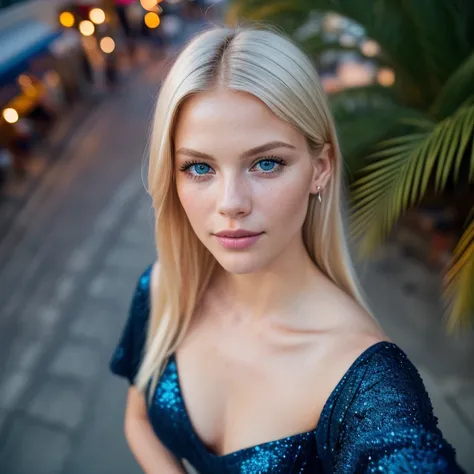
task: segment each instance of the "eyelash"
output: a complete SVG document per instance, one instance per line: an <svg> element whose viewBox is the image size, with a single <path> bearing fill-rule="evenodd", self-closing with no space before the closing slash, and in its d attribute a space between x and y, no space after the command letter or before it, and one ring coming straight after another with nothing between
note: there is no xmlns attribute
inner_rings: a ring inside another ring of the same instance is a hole
<svg viewBox="0 0 474 474"><path fill-rule="evenodd" d="M273 161L279 165L276 169L268 172L261 172L261 174L266 176L275 174L281 172L286 164L284 160L278 157L274 156L269 156L262 158L258 159L252 166L252 168L262 162L269 161ZM209 165L201 161L193 160L189 160L182 164L179 168L179 170L186 173L189 178L199 180L209 175L207 174L201 175L197 175L193 174L188 171L191 166L195 165L204 164L208 166L212 169Z"/></svg>

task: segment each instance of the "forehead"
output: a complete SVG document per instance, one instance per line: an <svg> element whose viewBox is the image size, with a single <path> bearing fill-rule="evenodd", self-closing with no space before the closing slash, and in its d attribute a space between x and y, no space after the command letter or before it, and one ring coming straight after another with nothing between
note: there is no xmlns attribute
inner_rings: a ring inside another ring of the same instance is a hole
<svg viewBox="0 0 474 474"><path fill-rule="evenodd" d="M285 141L297 147L304 145L305 141L303 135L293 127L279 118L260 100L249 93L222 89L222 90L199 93L189 99L181 106L176 125L174 139L177 147L193 147L201 151L210 146L215 148L233 146L243 150L274 140Z"/></svg>

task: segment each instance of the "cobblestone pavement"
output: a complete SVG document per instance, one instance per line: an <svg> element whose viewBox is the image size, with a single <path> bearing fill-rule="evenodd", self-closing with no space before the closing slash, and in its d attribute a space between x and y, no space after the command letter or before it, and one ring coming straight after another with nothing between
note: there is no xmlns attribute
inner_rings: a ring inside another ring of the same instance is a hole
<svg viewBox="0 0 474 474"><path fill-rule="evenodd" d="M77 474L140 473L128 449L123 435L123 412L127 384L108 373L108 362L127 315L131 295L138 275L154 258L153 223L149 199L144 189L141 165L153 100L162 71L162 65L152 65L136 78L120 93L101 105L79 130L64 158L46 179L44 185L18 218L16 226L0 246L0 286L2 306L0 327L0 472L10 474ZM474 473L474 377L472 367L474 356L474 337L472 333L448 337L443 334L440 308L438 278L424 269L422 265L404 257L396 246L387 248L363 270L365 286L378 316L390 337L404 349L420 371L430 394L444 433L457 449L460 461L468 472Z"/></svg>

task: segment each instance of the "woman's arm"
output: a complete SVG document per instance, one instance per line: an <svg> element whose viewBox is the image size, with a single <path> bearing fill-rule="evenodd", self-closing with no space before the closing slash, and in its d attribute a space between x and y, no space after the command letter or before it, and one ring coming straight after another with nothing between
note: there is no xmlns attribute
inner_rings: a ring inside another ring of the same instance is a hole
<svg viewBox="0 0 474 474"><path fill-rule="evenodd" d="M146 474L186 474L180 464L156 436L152 428L147 415L145 397L134 386L130 386L128 393L125 415L125 435L131 450L136 459Z"/></svg>
<svg viewBox="0 0 474 474"><path fill-rule="evenodd" d="M455 451L445 438L437 425L438 421L434 415L432 405L421 378L417 370L405 355L398 350L389 351L381 350L373 355L364 372L363 379L356 382L357 394L350 394L350 401L345 397L339 410L334 410L335 416L343 422L334 424L339 432L337 445L334 450L333 466L329 471L344 474L366 474L371 472L402 473L416 472L422 474L459 474L464 472L457 463Z"/></svg>

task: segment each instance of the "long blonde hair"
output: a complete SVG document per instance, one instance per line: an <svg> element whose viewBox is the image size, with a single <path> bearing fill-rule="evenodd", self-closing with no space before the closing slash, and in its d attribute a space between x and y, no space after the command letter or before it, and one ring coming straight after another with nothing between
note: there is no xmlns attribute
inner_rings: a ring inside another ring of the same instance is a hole
<svg viewBox="0 0 474 474"><path fill-rule="evenodd" d="M180 53L164 81L157 101L151 137L148 185L156 215L155 226L156 244L160 262L154 273L151 294L151 310L144 356L135 382L140 390L144 390L151 378L154 387L169 355L174 352L185 334L196 306L207 287L217 262L196 236L180 204L174 180L173 135L179 108L187 98L200 92L224 87L228 89L250 93L265 103L276 116L295 127L306 137L310 147L317 151L327 143L331 145L334 157L332 177L325 189L323 202L317 206L316 196L311 196L303 229L304 242L311 259L329 278L371 314L356 278L343 225L343 201L342 161L334 124L316 71L310 60L291 40L276 32L257 26L234 28L216 27L200 33Z"/></svg>

